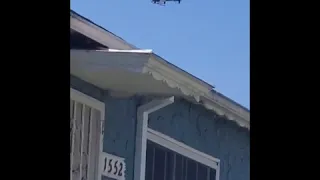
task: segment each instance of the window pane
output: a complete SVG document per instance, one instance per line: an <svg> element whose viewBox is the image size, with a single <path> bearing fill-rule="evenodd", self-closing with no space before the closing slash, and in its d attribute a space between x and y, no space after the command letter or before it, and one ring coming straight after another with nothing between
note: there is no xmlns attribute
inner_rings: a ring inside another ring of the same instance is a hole
<svg viewBox="0 0 320 180"><path fill-rule="evenodd" d="M184 164L183 162L184 158L181 155L177 154L176 155L176 159L175 174L175 180L184 180L183 177Z"/></svg>
<svg viewBox="0 0 320 180"><path fill-rule="evenodd" d="M216 178L216 170L215 169L211 169L210 167L210 180L215 180Z"/></svg>
<svg viewBox="0 0 320 180"><path fill-rule="evenodd" d="M145 179L148 180L152 180L153 170L153 164L154 152L154 148L151 143L148 142L147 145L146 161L146 175Z"/></svg>
<svg viewBox="0 0 320 180"><path fill-rule="evenodd" d="M165 166L165 153L164 149L160 148L155 148L155 154L154 171L154 175L153 179L156 180L164 180Z"/></svg>
<svg viewBox="0 0 320 180"><path fill-rule="evenodd" d="M187 159L187 174L186 172L187 176L187 180L196 180L197 169L197 165L196 162L190 159Z"/></svg>
<svg viewBox="0 0 320 180"><path fill-rule="evenodd" d="M197 176L198 176L197 180L207 180L208 170L209 168L204 165L203 165L199 163L198 164L198 171Z"/></svg>
<svg viewBox="0 0 320 180"><path fill-rule="evenodd" d="M174 165L174 153L171 151L167 151L166 158L166 179L164 180L175 180L173 179Z"/></svg>
<svg viewBox="0 0 320 180"><path fill-rule="evenodd" d="M146 168L146 180L215 180L216 175L216 171L198 162L186 157L182 156L182 155L172 151L157 144L147 140Z"/></svg>

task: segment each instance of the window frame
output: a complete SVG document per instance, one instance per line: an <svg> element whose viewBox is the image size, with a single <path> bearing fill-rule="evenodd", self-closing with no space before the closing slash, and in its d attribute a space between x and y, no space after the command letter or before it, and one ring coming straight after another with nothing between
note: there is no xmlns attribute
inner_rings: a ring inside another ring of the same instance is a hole
<svg viewBox="0 0 320 180"><path fill-rule="evenodd" d="M97 168L96 172L95 177L97 177L97 180L101 180L102 178L102 167L101 169L102 164L100 160L103 150L104 128L105 116L105 103L96 99L77 90L70 87L70 99L88 106L95 109L99 110L101 115L101 118L99 128L101 128L96 130L100 131L99 134L101 135L96 137L99 138L99 142L96 146L98 149L99 147L96 161L98 162L95 162L95 168Z"/></svg>

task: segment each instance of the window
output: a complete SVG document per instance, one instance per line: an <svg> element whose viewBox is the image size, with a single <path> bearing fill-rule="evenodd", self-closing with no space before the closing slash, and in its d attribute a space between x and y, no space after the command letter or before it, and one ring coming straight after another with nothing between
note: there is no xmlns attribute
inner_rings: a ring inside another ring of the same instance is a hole
<svg viewBox="0 0 320 180"><path fill-rule="evenodd" d="M176 152L170 150L149 140L147 142L146 169L145 180L216 180L216 170L182 155Z"/></svg>
<svg viewBox="0 0 320 180"><path fill-rule="evenodd" d="M70 89L70 180L85 180L98 179L100 172L98 172L98 159L101 151L102 145L102 124L104 117L104 104L90 97L75 90Z"/></svg>
<svg viewBox="0 0 320 180"><path fill-rule="evenodd" d="M146 157L146 161L145 180L219 180L219 160L196 150L163 134L148 128Z"/></svg>
<svg viewBox="0 0 320 180"><path fill-rule="evenodd" d="M219 180L220 168L220 160L190 147L174 139L148 127L149 114L158 110L174 102L174 97L169 97L171 98L157 99L153 100L139 107L137 111L137 118L138 120L137 125L136 142L135 151L134 180L209 180Z"/></svg>

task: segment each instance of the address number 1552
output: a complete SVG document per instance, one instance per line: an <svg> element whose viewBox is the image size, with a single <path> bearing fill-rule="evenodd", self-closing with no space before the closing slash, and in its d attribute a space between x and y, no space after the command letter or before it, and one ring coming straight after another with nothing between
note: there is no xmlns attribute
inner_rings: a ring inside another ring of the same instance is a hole
<svg viewBox="0 0 320 180"><path fill-rule="evenodd" d="M125 167L124 159L116 156L105 153L105 155L103 158L103 170L102 172L105 176L119 180L123 180L124 179L124 175Z"/></svg>

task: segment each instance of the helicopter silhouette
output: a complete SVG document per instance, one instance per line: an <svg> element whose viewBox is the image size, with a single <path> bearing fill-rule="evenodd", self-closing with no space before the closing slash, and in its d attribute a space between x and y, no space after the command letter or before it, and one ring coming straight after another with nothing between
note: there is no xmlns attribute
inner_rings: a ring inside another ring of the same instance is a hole
<svg viewBox="0 0 320 180"><path fill-rule="evenodd" d="M152 3L160 5L164 5L163 6L165 5L167 1L178 2L180 5L181 0L152 0Z"/></svg>

